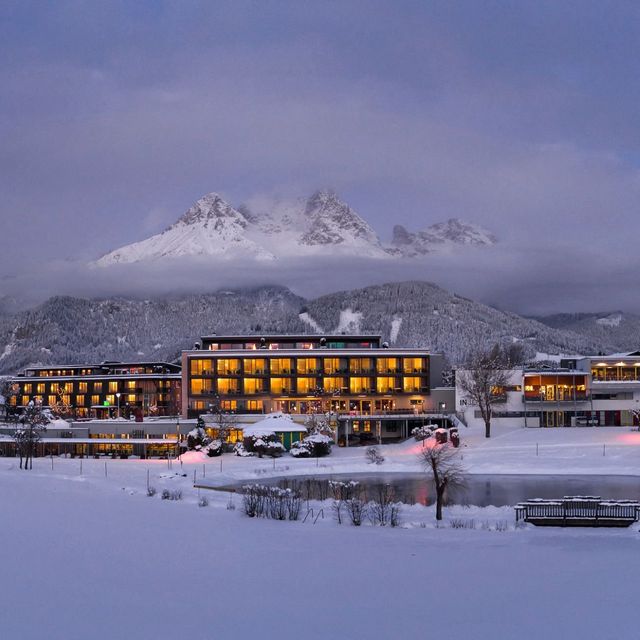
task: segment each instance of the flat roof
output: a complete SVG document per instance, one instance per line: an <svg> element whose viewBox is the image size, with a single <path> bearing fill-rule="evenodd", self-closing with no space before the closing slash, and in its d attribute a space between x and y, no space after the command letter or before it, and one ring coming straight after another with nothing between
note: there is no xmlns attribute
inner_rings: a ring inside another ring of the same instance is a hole
<svg viewBox="0 0 640 640"><path fill-rule="evenodd" d="M72 369L95 368L106 368L110 367L115 368L125 366L142 366L146 365L176 367L180 369L182 365L163 361L133 361L129 362L111 361L104 361L99 363L83 364L62 364L40 365L36 365L24 367L24 370L37 370L60 369Z"/></svg>
<svg viewBox="0 0 640 640"><path fill-rule="evenodd" d="M258 357L258 354L262 355L269 354L277 357L279 355L294 355L299 356L302 354L320 354L328 356L344 354L345 355L356 355L362 357L371 357L372 353L376 355L420 355L438 356L443 354L438 353L434 353L425 348L394 348L378 347L366 349L345 347L345 348L282 349L245 349L241 348L235 349L213 350L206 349L184 350L182 354L193 355L201 355L223 357L231 353L236 354L244 354L244 357ZM255 356L246 354L256 354Z"/></svg>
<svg viewBox="0 0 640 640"><path fill-rule="evenodd" d="M201 339L214 340L229 340L246 339L251 341L265 339L265 340L286 339L319 339L323 338L328 339L381 339L381 333L344 334L308 333L304 334L234 334L201 336Z"/></svg>

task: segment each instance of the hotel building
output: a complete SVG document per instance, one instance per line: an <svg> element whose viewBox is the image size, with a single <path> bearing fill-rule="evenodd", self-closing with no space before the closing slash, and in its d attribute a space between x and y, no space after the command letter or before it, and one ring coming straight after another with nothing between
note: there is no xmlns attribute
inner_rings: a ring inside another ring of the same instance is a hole
<svg viewBox="0 0 640 640"><path fill-rule="evenodd" d="M453 405L453 391L441 388L443 357L423 349L396 349L382 343L379 335L277 335L264 337L252 336L204 336L194 350L184 351L182 357L183 392L182 399L182 414L184 418L193 418L201 414L220 411L246 415L268 413L276 411L302 416L308 413L333 413L342 436L352 433L370 432L386 439L398 439L407 435L414 422L424 424L424 414L445 414Z"/></svg>
<svg viewBox="0 0 640 640"><path fill-rule="evenodd" d="M10 400L10 404L19 409L24 408L32 400L39 400L45 408L56 409L66 417L77 418L104 418L134 415L140 418L148 416L169 416L177 414L181 405L181 374L179 365L162 362L136 362L132 363L104 362L96 365L74 365L30 367L11 380L17 393Z"/></svg>

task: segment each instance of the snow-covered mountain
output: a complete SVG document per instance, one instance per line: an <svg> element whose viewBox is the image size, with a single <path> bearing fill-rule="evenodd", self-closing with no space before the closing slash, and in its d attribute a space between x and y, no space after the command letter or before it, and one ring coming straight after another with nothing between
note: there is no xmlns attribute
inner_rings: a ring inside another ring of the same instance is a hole
<svg viewBox="0 0 640 640"><path fill-rule="evenodd" d="M450 250L461 245L474 246L491 246L497 243L496 237L488 231L477 225L465 222L454 217L445 222L434 224L423 230L413 233L401 225L397 225L393 227L392 247L405 257L414 257L440 251Z"/></svg>
<svg viewBox="0 0 640 640"><path fill-rule="evenodd" d="M173 360L179 357L181 349L190 348L201 335L286 333L381 332L384 339L398 346L423 347L446 354L452 362L461 362L471 350L496 343L522 345L529 358L539 352L569 354L631 349L632 341L599 340L570 331L561 330L460 297L427 282L401 282L334 293L308 300L283 287L263 287L252 289L221 290L213 293L173 295L143 300L123 297L98 300L66 297L55 297L32 309L0 317L0 373L14 373L31 364L52 364L144 359Z"/></svg>
<svg viewBox="0 0 640 640"><path fill-rule="evenodd" d="M490 233L480 228L454 219L430 227L418 233L410 233L403 227L395 226L393 243L386 247L368 223L334 193L327 191L318 191L308 198L286 201L272 201L235 208L213 192L201 198L168 229L147 239L124 246L101 257L94 264L100 266L156 260L167 258L198 257L216 260L240 258L271 261L283 258L345 255L372 258L389 259L400 257L414 257L440 250L465 245L492 245L497 241Z"/></svg>

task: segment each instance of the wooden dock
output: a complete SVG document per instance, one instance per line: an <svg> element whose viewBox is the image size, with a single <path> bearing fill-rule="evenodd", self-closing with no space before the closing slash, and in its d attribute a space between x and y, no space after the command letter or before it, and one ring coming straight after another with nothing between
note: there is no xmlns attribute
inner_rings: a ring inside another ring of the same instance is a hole
<svg viewBox="0 0 640 640"><path fill-rule="evenodd" d="M566 496L560 499L551 500L547 499L534 499L519 503L515 506L516 522L524 521L539 526L584 527L627 527L640 519L640 502L633 500L604 500L600 497L590 496Z"/></svg>

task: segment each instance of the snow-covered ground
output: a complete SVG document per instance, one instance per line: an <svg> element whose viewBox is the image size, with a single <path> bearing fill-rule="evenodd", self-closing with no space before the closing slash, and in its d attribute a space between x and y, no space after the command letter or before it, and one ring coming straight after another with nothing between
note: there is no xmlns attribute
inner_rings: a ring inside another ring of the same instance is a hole
<svg viewBox="0 0 640 640"><path fill-rule="evenodd" d="M336 524L326 503L324 519L293 522L250 519L243 514L239 495L233 498L236 509L228 511L229 493L202 490L211 503L200 509L193 479L261 478L274 473L274 461L226 456L209 460L194 452L169 466L167 461L107 460L63 459L35 459L33 472L18 471L16 459L0 458L0 566L2 570L2 639L135 639L360 638L526 639L531 638L635 639L640 635L635 588L640 567L638 525L622 530L570 530L527 527L515 529L512 508L446 508L444 528L434 528L434 509L418 505L403 507L400 529ZM640 434L623 429L519 430L499 433L486 443L479 433L467 433L463 457L471 472L549 472L636 472L640 465ZM336 450L330 458L319 460L276 459L275 473L417 470L415 455L421 445L409 443L382 449L387 459L380 467L365 464L362 449ZM159 495L164 488L183 490L182 501L162 501ZM451 521L474 521L476 529L451 529ZM158 495L146 497L147 472Z"/></svg>
<svg viewBox="0 0 640 640"><path fill-rule="evenodd" d="M80 460L55 460L53 473L48 460L38 459L32 472L18 472L13 460L0 460L1 504L0 552L3 580L2 637L15 639L190 638L425 638L638 638L636 601L638 529L586 531L514 528L511 509L449 509L448 516L476 520L479 529L433 529L433 509L417 506L405 508L402 529L338 526L327 509L317 524L250 519L243 515L238 496L235 510L227 510L228 494L207 491L211 505L199 509L188 471L176 464L170 471L165 463L109 461L105 478L103 462L85 460L80 476ZM184 500L172 502L146 496L146 469L155 488L182 488ZM479 528L502 520L512 523L506 532Z"/></svg>

